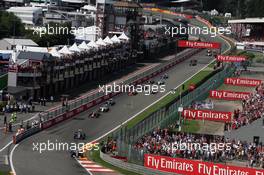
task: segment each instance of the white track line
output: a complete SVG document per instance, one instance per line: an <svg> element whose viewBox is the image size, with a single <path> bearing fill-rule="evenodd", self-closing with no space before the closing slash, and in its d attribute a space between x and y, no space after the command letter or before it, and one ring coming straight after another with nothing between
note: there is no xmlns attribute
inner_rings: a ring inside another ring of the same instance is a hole
<svg viewBox="0 0 264 175"><path fill-rule="evenodd" d="M137 113L133 116L121 124L117 126L111 130L94 140L88 143L87 144L98 141L99 140L103 138L120 127L136 117L137 116L144 111L159 101L164 98L172 92L169 92L167 93L163 96L146 107L139 112ZM213 60L197 72L193 75L187 79L175 88L178 88L188 81L200 72L205 69L212 63L216 60L215 59ZM229 42L220 36L220 38L226 42L229 46L229 47L226 51L222 52L225 53L227 52L232 48ZM93 174L91 173L90 173L91 175Z"/></svg>
<svg viewBox="0 0 264 175"><path fill-rule="evenodd" d="M13 148L10 153L10 162L11 170L13 174L14 175L16 175L16 173L13 162L13 155L16 148L17 146L18 148L19 144L16 144Z"/></svg>
<svg viewBox="0 0 264 175"><path fill-rule="evenodd" d="M10 141L9 143L4 146L4 147L0 149L0 152L4 151L7 147L13 143L13 141Z"/></svg>
<svg viewBox="0 0 264 175"><path fill-rule="evenodd" d="M113 129L106 133L94 140L88 143L99 141L97 140L99 140L107 135L117 129L124 124L125 124L134 118L142 112L151 106L159 101L167 95L171 93L172 92L169 92L163 96L145 108L123 123L119 125ZM10 161L11 169L14 175L16 175L15 169L13 163L13 153L16 148L19 144L16 144L12 150L10 154ZM201 71L203 70L209 65L216 60L213 60L197 72L192 76L187 79L175 88L181 87L180 86L192 78L196 75ZM91 175L93 175L90 170L85 168L86 171ZM229 42L227 42L229 45L229 49L224 52L224 53L231 49L231 46ZM82 164L76 159L76 160L82 167ZM222 38L225 42L226 40Z"/></svg>

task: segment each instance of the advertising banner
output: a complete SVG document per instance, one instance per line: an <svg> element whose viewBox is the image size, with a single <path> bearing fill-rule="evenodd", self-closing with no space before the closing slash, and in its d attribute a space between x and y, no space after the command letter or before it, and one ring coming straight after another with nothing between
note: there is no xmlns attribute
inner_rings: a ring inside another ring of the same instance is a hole
<svg viewBox="0 0 264 175"><path fill-rule="evenodd" d="M210 93L210 97L215 99L232 100L241 100L249 98L250 94L250 92L237 92L233 91L217 90L211 90Z"/></svg>
<svg viewBox="0 0 264 175"><path fill-rule="evenodd" d="M221 46L221 44L216 42L205 42L191 41L183 40L179 40L178 42L178 46L181 47L196 48L200 48L215 49L219 49Z"/></svg>
<svg viewBox="0 0 264 175"><path fill-rule="evenodd" d="M252 86L252 87L260 85L262 82L262 80L255 79L241 78L232 77L230 78L226 78L224 82L225 84L237 86Z"/></svg>
<svg viewBox="0 0 264 175"><path fill-rule="evenodd" d="M219 111L201 110L190 109L186 109L182 111L182 116L187 119L200 120L218 121L225 122L231 122L232 112L223 112Z"/></svg>
<svg viewBox="0 0 264 175"><path fill-rule="evenodd" d="M145 154L144 157L144 166L148 168L149 168L166 172L179 174L186 175L264 175L264 170L262 169L257 169L244 167L234 166L230 166L222 164L216 163L191 160L179 158L175 158L163 156L158 156L149 154Z"/></svg>
<svg viewBox="0 0 264 175"><path fill-rule="evenodd" d="M241 62L246 60L246 57L242 56L233 56L221 55L217 55L217 61L226 62Z"/></svg>

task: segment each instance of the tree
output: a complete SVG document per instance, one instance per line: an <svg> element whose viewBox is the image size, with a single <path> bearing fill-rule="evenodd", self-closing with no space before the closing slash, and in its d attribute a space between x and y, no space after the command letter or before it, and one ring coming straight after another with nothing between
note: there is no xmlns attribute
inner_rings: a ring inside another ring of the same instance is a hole
<svg viewBox="0 0 264 175"><path fill-rule="evenodd" d="M46 27L44 27L46 31L45 34L41 35L40 34L35 32L32 30L28 30L26 36L36 42L39 46L43 47L47 47L57 45L73 44L74 36L71 32L71 24L69 23L60 24L52 23L48 23L50 24ZM48 33L48 30L53 30L54 28L54 31L57 30L57 32L52 32ZM62 30L65 29L64 31Z"/></svg>
<svg viewBox="0 0 264 175"><path fill-rule="evenodd" d="M5 37L16 36L23 36L25 33L24 25L22 24L21 20L12 13L7 12L3 11L0 11L0 39Z"/></svg>
<svg viewBox="0 0 264 175"><path fill-rule="evenodd" d="M222 13L231 12L233 16L240 17L238 18L251 17L263 17L264 15L264 0L203 0L204 10L210 10L215 9Z"/></svg>

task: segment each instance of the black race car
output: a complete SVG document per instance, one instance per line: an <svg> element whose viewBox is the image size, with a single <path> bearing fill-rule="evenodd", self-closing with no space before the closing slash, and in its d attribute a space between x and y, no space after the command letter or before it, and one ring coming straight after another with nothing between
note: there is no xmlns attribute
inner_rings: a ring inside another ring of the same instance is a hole
<svg viewBox="0 0 264 175"><path fill-rule="evenodd" d="M95 111L89 114L90 119L91 118L99 118L100 114L98 111Z"/></svg>
<svg viewBox="0 0 264 175"><path fill-rule="evenodd" d="M86 134L80 130L78 130L78 131L74 133L74 139L85 140L86 138Z"/></svg>
<svg viewBox="0 0 264 175"><path fill-rule="evenodd" d="M108 106L112 106L115 105L115 101L112 99L108 99L110 100L106 101L106 103Z"/></svg>

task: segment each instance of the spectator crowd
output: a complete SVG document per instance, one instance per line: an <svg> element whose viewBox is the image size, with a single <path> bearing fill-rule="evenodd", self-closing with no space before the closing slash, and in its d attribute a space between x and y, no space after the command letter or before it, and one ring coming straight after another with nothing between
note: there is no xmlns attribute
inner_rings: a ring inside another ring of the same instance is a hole
<svg viewBox="0 0 264 175"><path fill-rule="evenodd" d="M234 110L234 115L233 120L231 123L227 123L226 126L226 130L232 130L237 129L243 126L247 125L260 118L264 116L264 84L260 84L262 85L257 86L254 93L250 95L251 96L247 99L243 99L242 104L242 108L241 110L239 109Z"/></svg>
<svg viewBox="0 0 264 175"><path fill-rule="evenodd" d="M252 167L264 168L264 162L263 164L264 156L264 147L262 144L254 143L250 143L239 141L231 140L227 139L222 136L198 135L182 133L183 132L174 132L167 129L156 129L151 133L146 135L139 139L134 145L134 149L140 150L144 150L145 153L147 153L165 156L193 159L206 161L219 162L224 162L236 160L241 161L247 161L247 166ZM205 143L209 145L213 143L216 144L225 144L225 147L222 149L199 149L202 147L182 147L180 150L177 146L177 149L172 149L172 147L180 143L187 143L191 144L195 143L200 145L204 145Z"/></svg>

